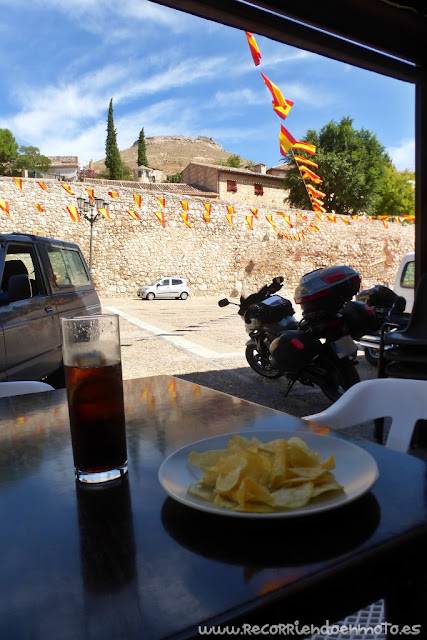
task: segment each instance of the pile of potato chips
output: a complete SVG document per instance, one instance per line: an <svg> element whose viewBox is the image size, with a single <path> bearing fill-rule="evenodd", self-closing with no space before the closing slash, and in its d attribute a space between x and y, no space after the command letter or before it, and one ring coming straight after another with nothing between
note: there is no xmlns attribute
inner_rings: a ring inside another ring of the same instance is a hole
<svg viewBox="0 0 427 640"><path fill-rule="evenodd" d="M187 491L193 495L211 502L217 507L246 512L265 513L304 507L315 497L325 492L344 489L337 483L331 471L335 466L334 455L323 461L318 453L312 451L304 441L297 437L292 437L288 440L278 439L265 443L254 437L248 439L239 435L232 435L226 449L208 451L200 453L193 451L189 454L188 462L204 472L200 482L192 484Z"/></svg>

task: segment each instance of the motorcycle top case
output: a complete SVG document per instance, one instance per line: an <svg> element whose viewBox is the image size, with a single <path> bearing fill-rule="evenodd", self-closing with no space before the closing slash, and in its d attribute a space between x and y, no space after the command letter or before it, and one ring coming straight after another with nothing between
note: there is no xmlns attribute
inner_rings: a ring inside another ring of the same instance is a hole
<svg viewBox="0 0 427 640"><path fill-rule="evenodd" d="M270 343L270 352L275 363L280 370L289 373L296 373L309 364L314 357L318 354L321 347L321 342L311 334L298 329L292 330L290 329L285 331Z"/></svg>
<svg viewBox="0 0 427 640"><path fill-rule="evenodd" d="M259 329L264 325L279 322L284 318L288 316L292 316L295 312L290 301L278 295L272 295L258 304L250 306L244 314L244 320L249 329Z"/></svg>
<svg viewBox="0 0 427 640"><path fill-rule="evenodd" d="M376 332L380 328L378 319L372 308L367 304L359 300L357 301L350 301L345 304L341 313L341 315L345 322L349 330L350 334L354 339L359 340L362 336Z"/></svg>
<svg viewBox="0 0 427 640"><path fill-rule="evenodd" d="M301 305L303 313L305 313L321 310L335 311L344 303L348 301L359 291L361 279L358 273L350 267L346 266L333 266L335 267L321 268L317 269L303 276L295 291L295 302Z"/></svg>

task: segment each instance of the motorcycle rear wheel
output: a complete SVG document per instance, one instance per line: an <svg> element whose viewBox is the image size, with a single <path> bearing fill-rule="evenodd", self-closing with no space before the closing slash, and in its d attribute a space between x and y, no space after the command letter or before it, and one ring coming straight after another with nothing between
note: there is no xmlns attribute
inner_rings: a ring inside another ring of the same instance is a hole
<svg viewBox="0 0 427 640"><path fill-rule="evenodd" d="M379 353L379 349L378 348L368 347L364 347L364 351L365 357L368 363L373 366L377 368L378 366Z"/></svg>
<svg viewBox="0 0 427 640"><path fill-rule="evenodd" d="M248 344L246 348L245 355L248 363L255 372L265 377L270 378L278 378L284 375L283 373L277 369L273 367L269 359L262 355L257 349L256 344Z"/></svg>
<svg viewBox="0 0 427 640"><path fill-rule="evenodd" d="M312 381L319 387L327 398L333 402L337 400L352 386L360 381L360 376L352 361L347 358L339 359L337 358L329 359L325 362L319 365L327 371L327 375Z"/></svg>

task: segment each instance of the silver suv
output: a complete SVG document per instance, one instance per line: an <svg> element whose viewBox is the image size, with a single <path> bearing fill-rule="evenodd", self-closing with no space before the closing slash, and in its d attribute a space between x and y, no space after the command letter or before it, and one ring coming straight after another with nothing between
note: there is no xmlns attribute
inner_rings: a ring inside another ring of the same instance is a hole
<svg viewBox="0 0 427 640"><path fill-rule="evenodd" d="M176 277L165 277L151 285L143 286L138 290L137 295L142 299L152 300L155 298L175 298L184 300L188 298L189 292L188 286L186 280Z"/></svg>

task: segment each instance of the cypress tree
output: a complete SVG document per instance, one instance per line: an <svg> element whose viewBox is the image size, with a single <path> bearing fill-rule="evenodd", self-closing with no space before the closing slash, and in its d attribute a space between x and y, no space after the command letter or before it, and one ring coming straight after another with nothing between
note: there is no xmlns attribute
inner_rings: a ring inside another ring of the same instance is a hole
<svg viewBox="0 0 427 640"><path fill-rule="evenodd" d="M122 162L116 139L117 132L114 127L113 112L113 99L111 99L109 107L107 127L106 150L106 155L105 164L109 172L109 178L113 180L120 180L123 176L123 171Z"/></svg>
<svg viewBox="0 0 427 640"><path fill-rule="evenodd" d="M140 166L142 165L148 167L148 162L146 152L146 145L144 132L144 128L142 128L139 135L138 144L138 154L137 165Z"/></svg>

